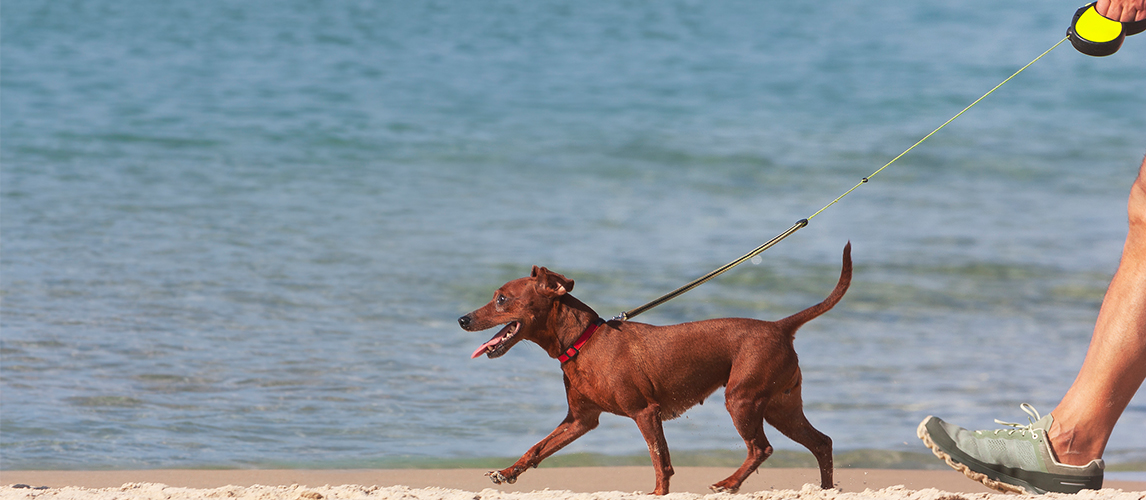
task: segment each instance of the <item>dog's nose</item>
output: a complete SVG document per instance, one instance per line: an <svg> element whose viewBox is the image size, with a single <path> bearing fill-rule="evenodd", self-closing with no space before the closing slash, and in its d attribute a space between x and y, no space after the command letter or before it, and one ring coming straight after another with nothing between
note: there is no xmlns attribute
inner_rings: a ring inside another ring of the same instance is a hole
<svg viewBox="0 0 1146 500"><path fill-rule="evenodd" d="M461 327L468 330L470 324L472 320L468 314L458 318L458 322Z"/></svg>

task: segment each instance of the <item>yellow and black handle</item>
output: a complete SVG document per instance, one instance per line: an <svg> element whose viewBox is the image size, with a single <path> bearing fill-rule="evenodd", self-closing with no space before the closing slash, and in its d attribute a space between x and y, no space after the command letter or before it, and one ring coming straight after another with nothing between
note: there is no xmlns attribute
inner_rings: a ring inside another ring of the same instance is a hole
<svg viewBox="0 0 1146 500"><path fill-rule="evenodd" d="M1097 12L1094 2L1082 7L1077 10L1067 31L1067 35L1075 48L1085 54L1099 57L1113 55L1121 46L1126 36L1134 35L1146 30L1146 20L1125 23L1108 19Z"/></svg>

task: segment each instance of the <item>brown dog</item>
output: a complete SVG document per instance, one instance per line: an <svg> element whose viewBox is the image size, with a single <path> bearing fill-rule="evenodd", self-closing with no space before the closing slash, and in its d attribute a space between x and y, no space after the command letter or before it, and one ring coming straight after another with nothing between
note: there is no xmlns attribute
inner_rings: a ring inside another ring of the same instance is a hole
<svg viewBox="0 0 1146 500"><path fill-rule="evenodd" d="M835 288L823 302L776 322L727 318L660 327L627 321L604 322L596 312L569 294L575 282L561 275L535 266L530 277L510 281L496 291L490 303L458 319L462 328L470 332L507 325L472 354L496 358L524 339L537 343L553 358L561 359L569 411L564 421L509 468L488 473L494 483L515 482L518 476L598 425L599 414L607 412L633 418L645 438L656 473L655 494L666 495L673 472L661 421L676 418L724 385L726 407L748 448L747 458L737 472L710 487L716 492L736 492L744 481L773 451L763 431L764 421L809 449L818 460L822 488L833 488L832 439L812 427L802 411L801 374L792 341L798 327L831 309L843 297L851 281L850 242L844 249L841 275Z"/></svg>

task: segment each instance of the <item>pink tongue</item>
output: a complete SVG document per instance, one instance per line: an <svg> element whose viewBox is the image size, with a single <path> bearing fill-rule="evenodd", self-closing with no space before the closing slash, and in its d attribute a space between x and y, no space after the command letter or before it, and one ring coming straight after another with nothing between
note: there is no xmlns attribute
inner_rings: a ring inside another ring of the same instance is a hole
<svg viewBox="0 0 1146 500"><path fill-rule="evenodd" d="M504 337L499 335L482 345L476 350L475 350L471 356L471 360L489 351L493 350L495 346L501 343L504 339Z"/></svg>

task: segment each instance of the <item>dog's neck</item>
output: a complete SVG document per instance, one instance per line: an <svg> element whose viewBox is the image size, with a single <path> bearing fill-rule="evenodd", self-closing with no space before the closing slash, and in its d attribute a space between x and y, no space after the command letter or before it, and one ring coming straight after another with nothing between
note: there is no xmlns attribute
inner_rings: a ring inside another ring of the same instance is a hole
<svg viewBox="0 0 1146 500"><path fill-rule="evenodd" d="M566 351L588 327L600 318L598 314L585 304L571 295L565 294L555 301L546 321L545 328L541 335L536 336L533 340L546 351L551 358L557 358Z"/></svg>

